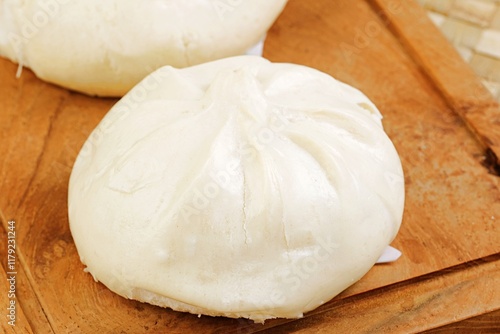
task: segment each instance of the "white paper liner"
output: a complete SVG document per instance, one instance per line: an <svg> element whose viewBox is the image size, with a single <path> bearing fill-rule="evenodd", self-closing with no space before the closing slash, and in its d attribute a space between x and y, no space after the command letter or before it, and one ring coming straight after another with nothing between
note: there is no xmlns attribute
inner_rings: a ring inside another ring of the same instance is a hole
<svg viewBox="0 0 500 334"><path fill-rule="evenodd" d="M245 54L247 55L262 56L263 54L264 43L265 41L266 36L264 36L259 42L249 49L247 50Z"/></svg>
<svg viewBox="0 0 500 334"><path fill-rule="evenodd" d="M383 263L388 263L396 261L402 255L401 251L397 250L397 249L390 246L387 246L386 248L376 263L378 264Z"/></svg>

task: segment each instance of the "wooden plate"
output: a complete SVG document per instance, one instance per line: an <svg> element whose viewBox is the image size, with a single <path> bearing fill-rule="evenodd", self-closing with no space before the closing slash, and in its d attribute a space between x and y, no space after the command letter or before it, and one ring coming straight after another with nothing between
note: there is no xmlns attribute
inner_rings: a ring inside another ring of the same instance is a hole
<svg viewBox="0 0 500 334"><path fill-rule="evenodd" d="M269 33L264 55L272 61L299 63L314 67L362 90L376 103L384 116L384 126L401 156L405 173L407 198L402 229L393 244L404 253L396 263L375 266L364 278L328 303L297 320L271 320L262 325L243 320L194 316L125 299L116 295L84 273L68 228L67 211L67 185L73 162L85 139L116 100L87 97L43 82L25 68L20 79L14 77L18 66L0 58L0 182L1 240L8 240L9 220L15 220L16 260L13 270L7 264L7 243L1 242L2 275L15 276L16 327L7 324L10 283L1 278L1 328L8 333L250 333L259 331L309 333L342 333L363 332L404 333L427 330L500 309L500 190L498 157L500 153L500 108L472 72L430 22L421 8L411 1L385 0L352 1L344 0L292 0ZM499 319L496 311L487 319Z"/></svg>

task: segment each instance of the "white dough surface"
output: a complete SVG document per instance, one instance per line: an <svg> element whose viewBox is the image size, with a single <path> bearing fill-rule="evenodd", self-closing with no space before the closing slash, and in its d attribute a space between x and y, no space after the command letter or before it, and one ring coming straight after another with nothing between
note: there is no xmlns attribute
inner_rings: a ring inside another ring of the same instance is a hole
<svg viewBox="0 0 500 334"><path fill-rule="evenodd" d="M402 218L404 199L404 178L399 156L381 124L382 116L372 102L360 91L312 68L287 63L272 63L262 57L240 56L182 69L163 67L147 77L113 107L87 140L74 165L69 186L69 217L71 231L82 261L94 278L124 297L197 314L248 318L258 321L277 317L296 318L328 301L361 278L376 262L397 234Z"/></svg>

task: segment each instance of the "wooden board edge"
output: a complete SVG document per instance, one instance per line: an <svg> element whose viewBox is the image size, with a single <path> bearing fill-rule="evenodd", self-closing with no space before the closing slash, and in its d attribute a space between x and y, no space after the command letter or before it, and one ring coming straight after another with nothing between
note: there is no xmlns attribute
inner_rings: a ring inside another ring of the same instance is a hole
<svg viewBox="0 0 500 334"><path fill-rule="evenodd" d="M241 327L233 333L258 333L264 331L268 333L327 333L334 332L345 333L349 332L364 333L414 333L437 328L499 310L500 306L500 290L494 288L500 285L500 253L482 259L473 261L407 281L328 303L324 306L306 315L303 319L287 321L275 324L267 323L260 329L256 326Z"/></svg>
<svg viewBox="0 0 500 334"><path fill-rule="evenodd" d="M450 107L456 112L479 141L487 152L488 158L485 162L493 174L500 175L500 106L483 84L479 78L427 16L425 10L414 1L390 0L367 0L377 14L383 18L393 33L399 40L417 64L422 67L422 72L427 76Z"/></svg>

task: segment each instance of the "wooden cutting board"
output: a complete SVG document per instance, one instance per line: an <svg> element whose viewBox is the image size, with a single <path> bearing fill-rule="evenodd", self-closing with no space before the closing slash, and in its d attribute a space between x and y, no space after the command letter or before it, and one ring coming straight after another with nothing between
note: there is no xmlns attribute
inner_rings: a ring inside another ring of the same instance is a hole
<svg viewBox="0 0 500 334"><path fill-rule="evenodd" d="M114 294L83 271L68 227L67 210L67 185L73 162L86 138L116 100L87 97L43 82L25 68L20 79L15 78L17 66L0 58L0 194L2 275L15 270L16 327L7 324L9 281L0 278L1 328L7 333L250 333L258 331L308 333L350 333L357 332L404 333L428 330L481 315L486 316L461 323L461 326L485 326L493 331L498 328L500 303L500 185L498 157L500 153L500 109L472 72L426 17L424 11L411 1L393 0L350 1L346 0L291 0L269 33L264 55L272 61L299 63L314 67L362 90L374 101L384 116L384 126L400 154L405 172L406 204L402 227L393 245L404 253L396 263L376 266L356 284L329 302L298 320L273 319L263 325L244 320L195 316L128 300ZM15 220L16 260L14 270L7 265L8 220Z"/></svg>

